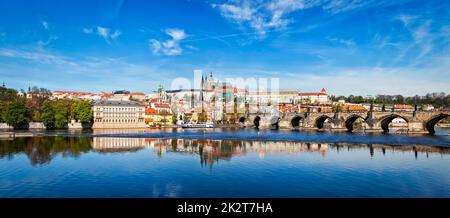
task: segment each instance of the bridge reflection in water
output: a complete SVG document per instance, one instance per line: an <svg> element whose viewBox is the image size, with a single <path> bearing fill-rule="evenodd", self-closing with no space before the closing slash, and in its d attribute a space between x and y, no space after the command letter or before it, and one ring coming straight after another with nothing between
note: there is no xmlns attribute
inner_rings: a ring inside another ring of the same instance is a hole
<svg viewBox="0 0 450 218"><path fill-rule="evenodd" d="M257 153L261 159L267 155L280 153L285 154L318 153L325 158L329 150L335 150L338 152L350 152L355 149L366 149L372 158L376 152L386 155L389 152L410 152L414 153L414 157L418 158L419 155L423 155L428 158L429 154L450 154L450 147L413 146L400 146L394 145L372 144L331 143L317 143L295 142L281 142L259 141L245 141L223 140L206 140L184 139L145 139L146 147L150 148L158 154L160 157L169 152L186 153L199 155L201 160L201 165L208 165L212 166L214 162L222 160L230 160L234 156L239 156L253 153Z"/></svg>
<svg viewBox="0 0 450 218"><path fill-rule="evenodd" d="M147 149L162 157L168 153L173 152L199 156L201 164L211 166L215 163L221 161L229 161L236 156L252 155L257 154L261 159L268 155L277 154L289 154L296 155L304 153L315 153L325 158L330 151L343 152L350 152L355 149L366 149L371 157L376 153L385 154L389 152L409 152L413 153L415 158L419 156L427 157L431 154L436 154L445 155L450 154L450 147L422 146L398 146L378 144L322 143L289 142L223 140L176 139L136 138L112 137L96 137L92 138L84 137L66 137L59 136L55 137L42 137L20 138L10 141L0 141L0 159L6 158L12 159L17 155L25 154L33 165L40 165L49 163L52 159L59 155L66 157L77 157L90 152L104 153L117 152L135 152Z"/></svg>

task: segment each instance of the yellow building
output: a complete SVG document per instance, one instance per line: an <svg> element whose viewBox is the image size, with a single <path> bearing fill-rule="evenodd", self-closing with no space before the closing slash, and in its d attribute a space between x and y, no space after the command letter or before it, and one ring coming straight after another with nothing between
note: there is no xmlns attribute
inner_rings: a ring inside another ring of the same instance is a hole
<svg viewBox="0 0 450 218"><path fill-rule="evenodd" d="M173 124L173 114L170 108L170 105L166 103L153 103L148 107L146 108L145 115L145 122L148 128L149 127L153 127L160 126L169 125Z"/></svg>

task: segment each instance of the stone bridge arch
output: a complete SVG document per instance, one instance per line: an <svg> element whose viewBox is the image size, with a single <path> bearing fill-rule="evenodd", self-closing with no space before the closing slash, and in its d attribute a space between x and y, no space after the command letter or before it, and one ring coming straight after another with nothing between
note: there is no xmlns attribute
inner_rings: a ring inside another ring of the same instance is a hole
<svg viewBox="0 0 450 218"><path fill-rule="evenodd" d="M292 128L298 128L300 127L301 121L305 119L304 116L298 115L293 116L290 120L290 123Z"/></svg>
<svg viewBox="0 0 450 218"><path fill-rule="evenodd" d="M275 115L271 117L269 121L270 123L270 129L275 129L273 130L279 129L280 125L279 126L281 119L279 116Z"/></svg>
<svg viewBox="0 0 450 218"><path fill-rule="evenodd" d="M434 134L435 132L435 125L440 121L445 118L450 117L450 114L440 113L442 114L440 114L433 116L425 122L425 127L427 131L431 134Z"/></svg>
<svg viewBox="0 0 450 218"><path fill-rule="evenodd" d="M362 119L364 122L364 123L366 122L366 118L360 115L356 114L353 114L346 118L346 119L344 123L345 126L349 132L352 132L354 129L354 124L358 119Z"/></svg>
<svg viewBox="0 0 450 218"><path fill-rule="evenodd" d="M244 128L245 128L246 124L245 125L247 118L244 116L240 116L238 120L238 123L239 127Z"/></svg>
<svg viewBox="0 0 450 218"><path fill-rule="evenodd" d="M315 127L318 129L323 129L325 121L330 120L330 121L334 118L327 115L322 115L318 117L317 117L314 122Z"/></svg>
<svg viewBox="0 0 450 218"><path fill-rule="evenodd" d="M390 132L389 131L389 125L393 120L397 118L401 118L407 122L408 124L410 123L410 119L407 117L403 115L395 114L391 114L380 118L379 124L384 133Z"/></svg>

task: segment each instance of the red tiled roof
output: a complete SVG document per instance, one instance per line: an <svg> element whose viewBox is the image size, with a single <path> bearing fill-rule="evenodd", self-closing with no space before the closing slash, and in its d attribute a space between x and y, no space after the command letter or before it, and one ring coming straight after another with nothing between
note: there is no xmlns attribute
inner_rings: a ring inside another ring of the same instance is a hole
<svg viewBox="0 0 450 218"><path fill-rule="evenodd" d="M53 94L64 94L79 95L93 95L92 93L88 92L83 92L69 91L65 91L57 90L59 91L54 91Z"/></svg>
<svg viewBox="0 0 450 218"><path fill-rule="evenodd" d="M161 112L160 110L158 114L161 115L170 115L171 113L170 112L166 110L162 110Z"/></svg>
<svg viewBox="0 0 450 218"><path fill-rule="evenodd" d="M227 92L231 92L235 93L242 92L247 92L247 90L246 89L230 88L224 88L226 89L220 88L218 88L213 91L219 93Z"/></svg>
<svg viewBox="0 0 450 218"><path fill-rule="evenodd" d="M394 105L394 108L397 109L414 109L414 107L409 105Z"/></svg>
<svg viewBox="0 0 450 218"><path fill-rule="evenodd" d="M170 108L170 105L167 103L155 103L155 105L154 103L155 107L164 108Z"/></svg>
<svg viewBox="0 0 450 218"><path fill-rule="evenodd" d="M282 112L287 112L292 111L298 108L294 106L279 106L279 110Z"/></svg>
<svg viewBox="0 0 450 218"><path fill-rule="evenodd" d="M261 95L270 94L270 95L275 94L282 94L280 95L287 94L298 94L298 91L276 91L272 92L268 91L269 92L250 92L249 94L257 95Z"/></svg>
<svg viewBox="0 0 450 218"><path fill-rule="evenodd" d="M316 96L323 95L327 95L326 93L320 92L299 92L298 95L301 96Z"/></svg>
<svg viewBox="0 0 450 218"><path fill-rule="evenodd" d="M153 115L157 114L157 111L153 108L148 107L147 109L146 107L145 114L153 114Z"/></svg>

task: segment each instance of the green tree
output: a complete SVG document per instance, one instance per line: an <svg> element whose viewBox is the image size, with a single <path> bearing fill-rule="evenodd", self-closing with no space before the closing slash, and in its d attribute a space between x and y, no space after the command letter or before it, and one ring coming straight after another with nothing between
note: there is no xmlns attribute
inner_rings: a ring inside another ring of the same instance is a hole
<svg viewBox="0 0 450 218"><path fill-rule="evenodd" d="M27 123L27 108L24 102L19 100L17 100L7 104L3 111L2 116L3 121L4 121L9 125L15 128L17 128Z"/></svg>
<svg viewBox="0 0 450 218"><path fill-rule="evenodd" d="M70 102L59 100L60 101L56 101L53 103L53 107L55 122L55 128L59 129L66 128L67 122L68 124L69 112L69 108L71 107L68 107Z"/></svg>
<svg viewBox="0 0 450 218"><path fill-rule="evenodd" d="M28 91L30 98L27 98L27 106L29 109L31 119L36 122L40 122L42 121L41 117L42 111L42 105L44 101L48 100L51 96L51 91L47 89L43 88L39 88L35 86Z"/></svg>
<svg viewBox="0 0 450 218"><path fill-rule="evenodd" d="M4 122L3 117L3 111L7 110L6 109L6 105L7 106L6 102L4 102L0 101L0 123L3 123Z"/></svg>
<svg viewBox="0 0 450 218"><path fill-rule="evenodd" d="M76 120L79 122L84 123L88 123L92 121L93 117L92 105L88 102L82 101L77 101L72 104L71 118Z"/></svg>
<svg viewBox="0 0 450 218"><path fill-rule="evenodd" d="M0 87L0 101L6 102L4 101L6 101L10 102L18 99L17 92L16 90L8 88L2 87Z"/></svg>
<svg viewBox="0 0 450 218"><path fill-rule="evenodd" d="M43 102L42 109L41 119L47 129L54 129L55 127L55 115L51 100L47 100Z"/></svg>

